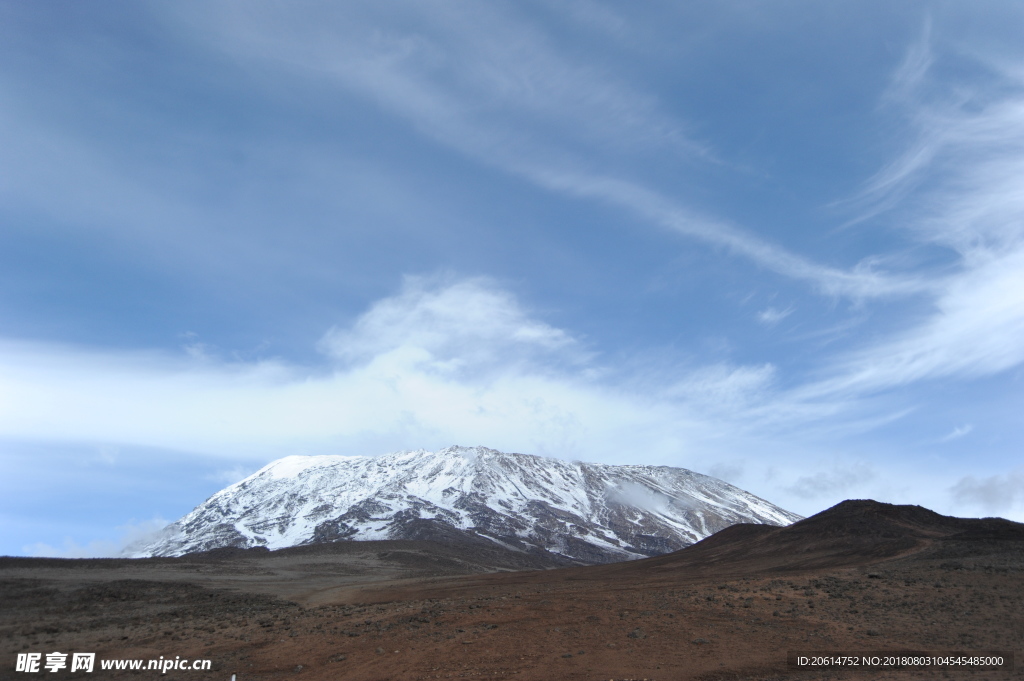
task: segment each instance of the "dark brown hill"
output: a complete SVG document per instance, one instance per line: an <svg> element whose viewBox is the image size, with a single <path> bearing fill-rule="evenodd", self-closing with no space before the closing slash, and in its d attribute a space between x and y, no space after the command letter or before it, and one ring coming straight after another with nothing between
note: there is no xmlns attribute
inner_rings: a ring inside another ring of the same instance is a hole
<svg viewBox="0 0 1024 681"><path fill-rule="evenodd" d="M687 572L702 576L789 572L863 566L924 552L930 555L941 549L949 550L965 542L1024 542L1024 525L999 518L968 519L945 516L919 506L887 504L870 500L847 500L815 515L782 528L759 525L735 525L680 551L649 559L597 568L617 572Z"/></svg>

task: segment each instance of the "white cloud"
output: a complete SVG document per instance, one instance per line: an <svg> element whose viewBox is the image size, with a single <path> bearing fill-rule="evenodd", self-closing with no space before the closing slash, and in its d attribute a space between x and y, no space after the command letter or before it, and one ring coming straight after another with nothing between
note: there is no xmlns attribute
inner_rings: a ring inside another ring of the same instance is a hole
<svg viewBox="0 0 1024 681"><path fill-rule="evenodd" d="M0 436L35 441L114 442L252 460L301 453L371 454L410 448L479 443L507 450L620 463L625 452L651 462L693 466L700 470L751 452L795 452L798 443L870 430L900 417L901 409L874 410L860 398L882 385L850 372L842 376L847 394L821 383L797 384L771 364L719 364L677 367L641 363L639 370L626 372L601 365L600 357L584 350L571 334L543 320L491 280L411 277L396 295L376 302L348 326L331 328L320 344L331 360L326 366L306 367L275 361L237 362L153 353L101 353L73 348L8 342L0 345ZM793 484L793 494L804 499L813 487L834 488L830 477ZM901 365L871 367L889 382ZM224 475L224 482L243 475L241 468ZM907 382L926 374L905 369Z"/></svg>
<svg viewBox="0 0 1024 681"><path fill-rule="evenodd" d="M255 467L250 467L236 466L229 469L222 469L214 472L205 478L222 484L228 486L240 481L260 470Z"/></svg>
<svg viewBox="0 0 1024 681"><path fill-rule="evenodd" d="M1024 72L1003 69L997 74L1003 82L991 92L961 91L954 100L926 101L908 94L905 103L917 134L904 155L870 182L866 193L881 203L897 197L901 206L901 224L923 243L955 255L958 259L930 283L934 297L931 308L896 332L835 361L829 378L807 389L808 399L830 394L862 395L923 380L947 377L970 378L993 375L1024 363L1024 238L1024 123ZM920 55L912 57L914 79L925 78L927 59Z"/></svg>
<svg viewBox="0 0 1024 681"><path fill-rule="evenodd" d="M743 477L746 470L744 462L719 462L714 464L707 470L707 474L734 484L738 484Z"/></svg>
<svg viewBox="0 0 1024 681"><path fill-rule="evenodd" d="M442 280L408 276L399 295L375 303L350 329L331 329L320 342L321 349L335 357L347 361L363 361L379 355L404 351L426 353L433 367L450 371L470 366L477 370L557 352L564 359L569 352L579 352L578 344L565 332L530 317L515 298L486 279Z"/></svg>
<svg viewBox="0 0 1024 681"><path fill-rule="evenodd" d="M938 444L949 442L964 437L973 431L973 424L966 424L963 426L956 426L947 434L938 440L937 441Z"/></svg>
<svg viewBox="0 0 1024 681"><path fill-rule="evenodd" d="M728 222L700 212L624 175L606 175L607 155L635 158L664 153L702 163L717 163L707 145L687 133L687 124L662 109L656 99L614 74L573 57L541 29L494 4L478 5L471 11L436 5L425 11L416 2L390 6L386 17L368 6L339 13L324 7L310 15L227 3L185 20L201 22L198 32L238 57L309 75L316 74L326 83L372 100L391 113L407 120L421 133L484 164L527 179L538 186L564 195L612 204L650 224L728 250L776 273L812 284L822 294L857 298L912 295L932 290L929 281L877 271L877 259L867 259L849 270L816 263ZM415 32L393 17L415 15Z"/></svg>
<svg viewBox="0 0 1024 681"><path fill-rule="evenodd" d="M608 373L564 331L537 319L507 292L488 280L409 279L397 295L377 302L347 328L333 328L321 344L339 363L323 368L306 368L273 361L238 363L150 353L99 353L64 347L8 343L0 346L0 435L24 439L117 442L244 457L310 453L371 453L408 447L477 443L508 449L613 460L623 449L641 447L651 461L674 457L691 442L716 438L719 425L709 414L725 419L731 409L757 401L772 378L772 367L715 366L634 387L597 379Z"/></svg>
<svg viewBox="0 0 1024 681"><path fill-rule="evenodd" d="M756 316L759 322L768 326L773 326L792 314L795 308L789 307L783 310L773 307L769 307L757 313Z"/></svg>
<svg viewBox="0 0 1024 681"><path fill-rule="evenodd" d="M795 496L810 499L822 497L832 497L847 498L856 490L871 482L878 477L878 472L871 466L863 462L858 462L848 466L838 466L826 471L820 471L813 474L800 476L793 485L788 487L787 491Z"/></svg>
<svg viewBox="0 0 1024 681"><path fill-rule="evenodd" d="M902 62L892 75L889 86L883 96L881 101L889 103L904 103L914 98L925 79L934 62L934 56L932 48L932 24L931 19L927 18L922 27L921 36L909 47Z"/></svg>
<svg viewBox="0 0 1024 681"><path fill-rule="evenodd" d="M144 446L202 453L246 463L226 466L216 480L227 485L245 476L250 462L294 454L374 454L409 448L434 448L452 444L481 444L505 450L615 463L634 461L681 466L744 479L744 486L798 512L811 512L853 493L891 501L922 503L922 490L948 488L954 481L901 475L899 488L873 463L855 460L824 467L813 460L825 449L901 416L899 410L870 408L855 395L808 397L807 386L787 387L793 381L772 364L683 366L641 364L642 371L609 370L596 355L582 351L570 333L542 320L506 290L486 279L410 279L397 294L376 303L348 326L331 329L321 345L330 353L326 367L304 367L277 362L239 362L152 353L98 353L69 347L0 343L0 437L34 441L118 442L122 451ZM39 555L108 555L127 544L122 542L30 548ZM962 494L933 502L965 504L973 487L964 482ZM770 482L764 471L777 471Z"/></svg>
<svg viewBox="0 0 1024 681"><path fill-rule="evenodd" d="M97 448L97 459L104 464L111 465L115 464L120 454L118 448L108 445L102 445Z"/></svg>
<svg viewBox="0 0 1024 681"><path fill-rule="evenodd" d="M899 205L920 180L922 174L932 163L946 136L946 131L935 127L918 127L912 141L904 151L868 179L863 188L856 196L838 204L848 204L860 208L860 214L848 222L846 226L866 221ZM907 51L903 61L893 74L889 86L881 97L881 102L886 105L911 108L915 113L908 114L913 118L920 110L920 99L923 87L934 61L931 39L930 22L926 22L922 35Z"/></svg>
<svg viewBox="0 0 1024 681"><path fill-rule="evenodd" d="M131 545L144 543L168 525L168 521L160 518L155 518L151 520L139 522L131 521L115 528L120 535L119 540L100 539L81 544L67 537L60 548L44 543L37 543L23 547L23 555L35 557L80 558L120 557Z"/></svg>
<svg viewBox="0 0 1024 681"><path fill-rule="evenodd" d="M62 546L60 548L41 542L22 547L23 555L33 557L70 558L88 558L115 557L119 555L121 549L116 541L104 540L93 540L83 545L76 542L70 538L66 538Z"/></svg>
<svg viewBox="0 0 1024 681"><path fill-rule="evenodd" d="M1006 514L1024 501L1024 470L1017 469L1007 473L981 478L971 475L963 477L949 491L957 502L989 513Z"/></svg>
<svg viewBox="0 0 1024 681"><path fill-rule="evenodd" d="M624 179L536 167L529 169L529 175L543 186L572 195L599 200L624 208L653 224L716 246L726 247L733 253L784 276L811 283L820 292L833 296L847 296L858 299L886 296L904 296L932 291L932 282L914 277L906 277L875 271L878 258L867 258L851 270L838 269L816 263L724 221L707 216L667 199L650 189Z"/></svg>
<svg viewBox="0 0 1024 681"><path fill-rule="evenodd" d="M980 263L954 278L936 305L936 310L924 320L891 337L838 360L833 367L834 377L808 387L807 398L832 394L864 395L876 391L928 379L947 377L971 378L990 375L1018 366L1024 359L1024 345L1019 341L1024 335L1024 247L1018 251Z"/></svg>
<svg viewBox="0 0 1024 681"><path fill-rule="evenodd" d="M683 372L674 382L670 376L661 375L661 380L665 386L659 392L663 397L692 404L694 409L707 413L736 414L763 403L775 395L773 383L776 377L776 368L770 364L755 366L738 366L726 364L715 364Z"/></svg>
<svg viewBox="0 0 1024 681"><path fill-rule="evenodd" d="M386 12L370 4L349 3L344 11L329 4L305 5L305 12L222 1L199 10L187 5L158 9L169 30L180 29L188 34L188 43L205 38L214 49L253 67L253 78L318 78L325 86L369 100L439 144L564 196L612 204L643 223L718 247L783 276L806 282L825 295L860 299L925 294L934 288L928 279L880 271L877 259L869 258L848 269L821 264L665 194L625 173L610 175L604 170L662 154L689 162L718 164L707 144L688 132L690 126L626 76L578 58L537 25L498 5L484 4L468 10L442 4L426 9L418 3L393 3ZM34 111L13 111L0 114L0 124L15 151L19 172L0 176L0 192L15 205L28 201L60 222L82 223L134 244L147 241L150 263L172 269L169 259L186 257L193 266L208 266L192 248L198 238L227 250L255 248L229 229L211 228L222 217L195 203L185 190L190 173L174 163L118 165L118 155L77 137L71 129L48 128ZM287 154L272 140L246 152L264 154L256 164L291 156L317 160L293 171L307 184L322 182L323 167L337 165L336 159L319 158L315 145ZM260 250L264 258L286 258L286 250L269 246ZM61 186L58 201L44 187ZM567 20L590 25L570 10ZM197 342L189 350L201 354L209 349ZM196 147L224 142L205 138ZM217 268L233 266L220 258Z"/></svg>

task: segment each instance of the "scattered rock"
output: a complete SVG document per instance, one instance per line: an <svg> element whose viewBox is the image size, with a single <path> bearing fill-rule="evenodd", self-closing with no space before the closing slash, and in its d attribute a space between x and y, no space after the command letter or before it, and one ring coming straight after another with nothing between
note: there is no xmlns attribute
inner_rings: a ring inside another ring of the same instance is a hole
<svg viewBox="0 0 1024 681"><path fill-rule="evenodd" d="M641 639L646 638L646 635L642 628L636 628L626 636L633 639Z"/></svg>

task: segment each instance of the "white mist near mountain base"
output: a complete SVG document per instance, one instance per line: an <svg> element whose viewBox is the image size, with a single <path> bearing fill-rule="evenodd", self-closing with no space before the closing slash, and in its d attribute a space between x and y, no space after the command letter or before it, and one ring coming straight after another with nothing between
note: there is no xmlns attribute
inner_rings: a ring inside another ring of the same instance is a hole
<svg viewBox="0 0 1024 681"><path fill-rule="evenodd" d="M403 452L374 457L291 456L273 462L251 476L219 492L165 530L157 541L131 550L131 556L170 556L225 547L274 549L339 540L428 539L447 541L491 541L519 551L556 553L571 562L600 563L657 555L680 549L735 523L787 525L799 517L718 479L679 468L639 465L601 465L520 454L508 454L485 448L450 447L437 452Z"/></svg>

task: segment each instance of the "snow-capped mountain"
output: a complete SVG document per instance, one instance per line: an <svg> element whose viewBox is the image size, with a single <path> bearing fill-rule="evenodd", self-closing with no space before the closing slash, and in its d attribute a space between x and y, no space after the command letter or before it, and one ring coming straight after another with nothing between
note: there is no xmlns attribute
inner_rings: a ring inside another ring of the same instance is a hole
<svg viewBox="0 0 1024 681"><path fill-rule="evenodd" d="M273 462L251 476L220 491L166 529L158 540L131 551L133 556L171 556L223 547L265 547L273 549L305 544L343 540L406 539L488 539L515 550L551 552L581 563L609 562L661 554L680 549L735 523L787 525L800 517L722 481L684 469L661 466L590 464L522 454L508 454L485 448L450 447L437 452L403 452L374 457L290 456Z"/></svg>

